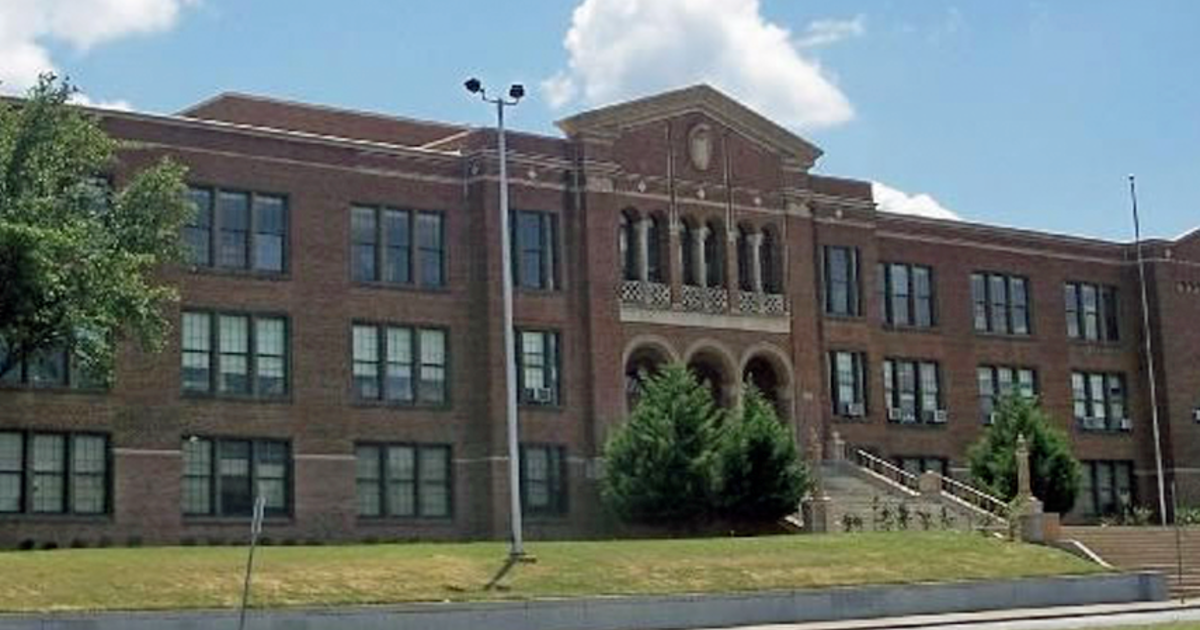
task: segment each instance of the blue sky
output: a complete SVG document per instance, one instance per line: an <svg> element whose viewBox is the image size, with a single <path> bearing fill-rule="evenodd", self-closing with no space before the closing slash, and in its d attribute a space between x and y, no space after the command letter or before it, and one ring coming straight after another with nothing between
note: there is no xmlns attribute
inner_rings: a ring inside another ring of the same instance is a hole
<svg viewBox="0 0 1200 630"><path fill-rule="evenodd" d="M521 80L532 94L511 116L514 127L554 134L553 120L600 102L707 79L790 126L825 150L818 172L878 181L912 195L927 193L935 202L900 195L898 202L919 211L937 203L968 220L1117 239L1131 237L1126 174L1137 173L1145 233L1169 238L1200 225L1200 204L1191 193L1200 179L1200 39L1200 3L1178 0L1142 3L1101 0L1043 2L792 0L536 0L513 2L378 0L330 3L312 0L0 0L0 77L9 91L17 90L39 63L69 74L95 102L125 101L141 111L172 112L226 89L431 119L489 125L491 112L462 92L461 79L473 74L498 87ZM574 34L575 48L563 47L568 31Z"/></svg>

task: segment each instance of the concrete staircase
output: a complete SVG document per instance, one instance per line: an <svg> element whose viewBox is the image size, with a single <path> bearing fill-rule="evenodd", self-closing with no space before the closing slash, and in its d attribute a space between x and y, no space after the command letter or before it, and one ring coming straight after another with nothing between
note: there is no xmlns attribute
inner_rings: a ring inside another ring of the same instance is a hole
<svg viewBox="0 0 1200 630"><path fill-rule="evenodd" d="M827 532L845 532L850 527L860 524L862 531L894 530L901 527L899 513L907 511L907 530L938 529L985 529L1004 531L1008 523L995 511L989 511L955 494L980 502L986 502L989 498L962 485L930 472L919 477L903 471L887 463L864 454L861 458L825 461L820 467L822 489L826 496Z"/></svg>
<svg viewBox="0 0 1200 630"><path fill-rule="evenodd" d="M1195 598L1200 596L1200 528L1181 528L1179 539L1183 562L1182 580L1179 576L1175 529L1167 527L1062 527L1061 539L1078 541L1106 562L1120 569L1155 571L1164 573L1173 598Z"/></svg>

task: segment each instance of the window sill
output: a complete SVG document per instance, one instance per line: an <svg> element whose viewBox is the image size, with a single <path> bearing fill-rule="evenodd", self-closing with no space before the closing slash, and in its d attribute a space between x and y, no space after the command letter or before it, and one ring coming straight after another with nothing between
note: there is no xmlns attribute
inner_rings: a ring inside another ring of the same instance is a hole
<svg viewBox="0 0 1200 630"><path fill-rule="evenodd" d="M1086 435L1113 436L1129 436L1133 434L1133 429L1107 428L1099 429L1087 428L1077 425L1076 426L1078 433Z"/></svg>
<svg viewBox="0 0 1200 630"><path fill-rule="evenodd" d="M451 411L454 407L449 403L412 403L392 402L376 400L353 398L351 403L351 407L363 409L383 409L401 411L423 411L446 412Z"/></svg>
<svg viewBox="0 0 1200 630"><path fill-rule="evenodd" d="M886 332L908 334L916 333L917 334L941 334L942 331L938 325L927 326L909 325L900 325L884 323L881 328Z"/></svg>
<svg viewBox="0 0 1200 630"><path fill-rule="evenodd" d="M291 281L290 271L271 271L240 268L184 264L180 267L189 274L223 277L229 277L273 281Z"/></svg>
<svg viewBox="0 0 1200 630"><path fill-rule="evenodd" d="M1036 342L1037 340L1036 336L1031 333L1026 334L1002 333L974 330L975 336L979 338L1001 341Z"/></svg>
<svg viewBox="0 0 1200 630"><path fill-rule="evenodd" d="M863 315L844 314L834 313L823 311L823 316L827 319L835 321L850 322L865 323L867 318Z"/></svg>
<svg viewBox="0 0 1200 630"><path fill-rule="evenodd" d="M47 386L37 386L20 383L0 383L0 392L18 392L47 393L57 395L75 395L98 396L106 396L111 393L111 388L85 388L59 385Z"/></svg>
<svg viewBox="0 0 1200 630"><path fill-rule="evenodd" d="M0 516L0 522L46 523L61 524L109 524L113 522L113 517L111 513L97 514L92 515L84 514L38 513L23 512L19 513L3 512Z"/></svg>
<svg viewBox="0 0 1200 630"><path fill-rule="evenodd" d="M893 426L909 428L930 429L928 430L940 429L944 429L948 426L949 422L934 423L932 422L912 422L888 421L888 426Z"/></svg>
<svg viewBox="0 0 1200 630"><path fill-rule="evenodd" d="M840 423L857 424L866 424L870 422L869 414L865 414L861 416L849 416L838 414L833 414L833 420Z"/></svg>
<svg viewBox="0 0 1200 630"><path fill-rule="evenodd" d="M203 515L185 515L181 518L184 527L191 526L217 525L224 526L243 526L252 520L252 515L221 516ZM294 525L294 517L290 515L277 515L275 516L265 516L262 522L266 525Z"/></svg>
<svg viewBox="0 0 1200 630"><path fill-rule="evenodd" d="M394 291L404 293L445 294L451 293L452 289L448 284L436 285L427 285L412 283L395 283L383 281L371 281L351 280L352 287L361 289L374 290Z"/></svg>
<svg viewBox="0 0 1200 630"><path fill-rule="evenodd" d="M280 396L264 396L242 395L211 393L190 391L181 391L181 398L188 400L203 400L217 402L254 403L255 404L290 404L293 402L291 394Z"/></svg>

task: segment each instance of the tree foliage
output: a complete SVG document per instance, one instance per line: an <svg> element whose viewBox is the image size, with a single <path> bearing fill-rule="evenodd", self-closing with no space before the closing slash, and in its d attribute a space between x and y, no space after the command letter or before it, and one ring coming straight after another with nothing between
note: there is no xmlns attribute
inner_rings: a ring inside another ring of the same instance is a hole
<svg viewBox="0 0 1200 630"><path fill-rule="evenodd" d="M607 466L602 491L606 503L625 521L689 528L717 517L740 523L769 523L795 511L810 482L789 430L780 422L773 407L753 385L749 385L738 413L726 413L715 405L711 393L684 365L674 364L663 367L656 375L646 375L641 397L627 422L615 430L606 447Z"/></svg>
<svg viewBox="0 0 1200 630"><path fill-rule="evenodd" d="M39 351L71 347L83 365L99 376L110 372L116 344L127 337L153 349L160 345L168 325L162 309L177 298L175 290L156 281L154 271L163 263L178 260L182 253L180 229L193 211L185 198L184 167L166 160L133 175L120 192L110 192L106 177L116 165L116 142L105 134L95 117L67 103L75 90L67 81L45 74L24 100L0 103L0 341L0 377Z"/></svg>
<svg viewBox="0 0 1200 630"><path fill-rule="evenodd" d="M716 461L717 503L723 515L728 519L762 523L771 522L795 512L800 501L810 488L810 480L806 468L800 458L791 433L780 421L773 406L754 385L748 382L738 417L722 427Z"/></svg>
<svg viewBox="0 0 1200 630"><path fill-rule="evenodd" d="M1034 496L1043 502L1047 512L1067 513L1072 507L1079 489L1080 465L1071 452L1068 440L1064 433L1052 426L1050 418L1035 401L1019 396L1010 396L1001 400L997 406L995 419L982 438L968 449L968 459L972 476L979 483L1004 500L1009 501L1016 497L1018 489L1016 450L1018 435L1025 435L1029 449L1031 485Z"/></svg>
<svg viewBox="0 0 1200 630"><path fill-rule="evenodd" d="M605 501L622 519L642 523L680 524L707 517L711 512L715 448L718 428L723 414L714 404L710 391L698 382L685 366L674 364L663 367L657 374L647 375L641 397L628 421L614 432L606 446L606 471L602 491Z"/></svg>

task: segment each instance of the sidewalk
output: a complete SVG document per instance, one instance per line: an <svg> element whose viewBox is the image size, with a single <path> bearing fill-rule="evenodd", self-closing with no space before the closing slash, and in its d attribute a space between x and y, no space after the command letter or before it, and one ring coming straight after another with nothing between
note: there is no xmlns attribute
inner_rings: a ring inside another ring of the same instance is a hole
<svg viewBox="0 0 1200 630"><path fill-rule="evenodd" d="M924 615L795 624L780 624L739 627L735 630L896 630L932 628L947 630L954 628L1014 628L1014 622L1046 622L1042 623L1029 623L1026 627L1053 628L1069 628L1163 623L1182 620L1200 620L1200 600L1190 600L1184 604L1178 601L1152 602L999 610L971 613L957 613L937 615ZM695 630L719 630L711 628Z"/></svg>

